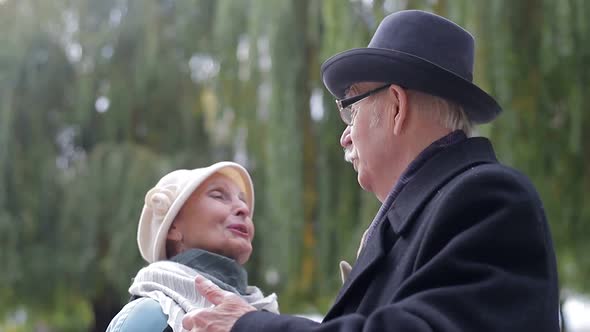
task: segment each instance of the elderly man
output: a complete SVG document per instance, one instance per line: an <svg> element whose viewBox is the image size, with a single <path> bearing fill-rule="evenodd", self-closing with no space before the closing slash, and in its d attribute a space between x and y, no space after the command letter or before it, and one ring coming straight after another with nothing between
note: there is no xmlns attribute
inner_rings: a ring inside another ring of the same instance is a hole
<svg viewBox="0 0 590 332"><path fill-rule="evenodd" d="M468 32L447 19L421 11L401 11L388 16L381 23L367 48L354 49L335 55L322 65L322 76L326 87L336 97L341 117L347 126L340 138L348 159L358 173L358 182L363 189L374 193L383 204L364 237L360 253L332 307L321 324L300 318L255 311L236 296L229 295L198 278L195 285L216 307L185 316L184 327L198 331L413 331L558 331L558 289L555 256L542 204L534 188L525 176L497 162L491 143L485 138L469 138L473 125L492 121L502 111L494 99L472 83L474 40Z"/></svg>

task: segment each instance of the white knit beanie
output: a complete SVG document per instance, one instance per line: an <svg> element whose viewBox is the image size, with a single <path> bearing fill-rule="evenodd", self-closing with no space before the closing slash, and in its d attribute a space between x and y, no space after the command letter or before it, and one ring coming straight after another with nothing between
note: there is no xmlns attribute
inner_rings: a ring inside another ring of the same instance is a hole
<svg viewBox="0 0 590 332"><path fill-rule="evenodd" d="M170 225L186 201L198 187L202 183L213 174L218 173L224 174L234 181L246 195L246 202L249 206L250 216L252 218L254 207L254 192L251 178L245 168L235 162L219 162L208 167L189 170L183 169L174 171L166 175L157 183L155 187L148 191L145 197L145 202L139 222L137 238L139 250L143 258L149 263L166 259L166 239Z"/></svg>

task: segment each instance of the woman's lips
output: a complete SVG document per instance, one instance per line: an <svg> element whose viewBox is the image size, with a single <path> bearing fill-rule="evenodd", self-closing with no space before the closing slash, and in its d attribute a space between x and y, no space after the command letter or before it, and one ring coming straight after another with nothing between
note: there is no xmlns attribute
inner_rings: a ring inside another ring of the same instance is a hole
<svg viewBox="0 0 590 332"><path fill-rule="evenodd" d="M247 225L239 224L233 224L227 227L233 233L237 235L242 237L249 238L249 234L248 229L246 226Z"/></svg>

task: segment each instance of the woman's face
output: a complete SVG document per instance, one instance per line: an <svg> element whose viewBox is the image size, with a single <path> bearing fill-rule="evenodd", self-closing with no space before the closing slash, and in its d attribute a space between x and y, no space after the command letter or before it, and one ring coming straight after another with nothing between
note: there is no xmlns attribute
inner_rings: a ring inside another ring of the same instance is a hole
<svg viewBox="0 0 590 332"><path fill-rule="evenodd" d="M255 229L250 216L250 211L246 201L246 194L228 177L219 173L215 173L202 183L192 194L178 213L168 233L168 239L179 242L179 252L194 248L202 249L234 259L240 264L244 264L250 257L252 250L252 241Z"/></svg>

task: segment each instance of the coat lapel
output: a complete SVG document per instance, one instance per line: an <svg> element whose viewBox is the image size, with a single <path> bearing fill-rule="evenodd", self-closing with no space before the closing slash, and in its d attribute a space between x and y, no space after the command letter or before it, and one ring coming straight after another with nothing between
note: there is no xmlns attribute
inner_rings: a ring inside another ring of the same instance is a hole
<svg viewBox="0 0 590 332"><path fill-rule="evenodd" d="M341 312L349 296L353 293L356 287L368 287L368 282L363 282L364 278L393 245L399 236L408 229L414 216L427 201L432 194L457 174L468 168L479 164L497 162L490 143L486 138L473 138L449 147L442 153L437 154L422 167L417 172L414 179L407 184L396 199L389 211L379 220L378 228L361 252L347 279L336 298L333 306L326 315L324 321L334 318Z"/></svg>
<svg viewBox="0 0 590 332"><path fill-rule="evenodd" d="M325 319L329 319L331 315L339 311L340 304L345 303L344 297L351 293L350 290L355 287L362 287L362 276L367 274L385 255L386 251L392 246L395 240L386 230L390 228L389 223L387 220L387 213L379 221L377 228L370 241L367 242L362 250L347 279L340 291L335 300L335 304L327 314Z"/></svg>

